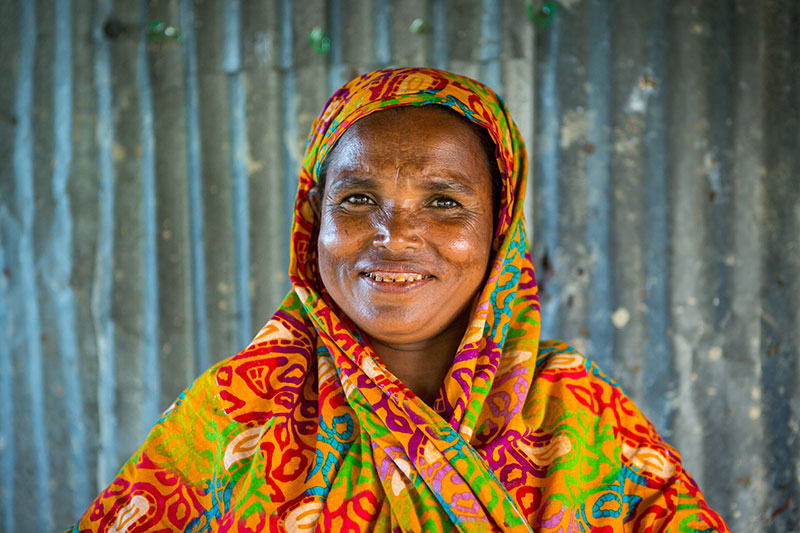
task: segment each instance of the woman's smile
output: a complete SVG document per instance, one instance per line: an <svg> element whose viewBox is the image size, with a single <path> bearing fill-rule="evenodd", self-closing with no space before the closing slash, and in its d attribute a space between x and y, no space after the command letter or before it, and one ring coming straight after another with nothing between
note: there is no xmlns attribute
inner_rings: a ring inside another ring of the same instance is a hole
<svg viewBox="0 0 800 533"><path fill-rule="evenodd" d="M392 109L371 114L349 127L327 158L323 190L313 191L320 218L318 245L320 276L329 295L347 316L373 341L398 346L428 342L452 328L463 328L473 300L485 277L490 258L493 229L493 192L488 158L479 138L468 123L447 111L433 107Z"/></svg>
<svg viewBox="0 0 800 533"><path fill-rule="evenodd" d="M392 283L410 283L423 280L424 279L429 279L429 277L423 277L423 274L417 273L411 273L379 272L365 272L364 276L370 279L379 282Z"/></svg>
<svg viewBox="0 0 800 533"><path fill-rule="evenodd" d="M391 285L398 284L419 286L418 282L425 280L432 279L431 275L426 275L416 272L401 272L379 271L368 271L363 273L363 276L380 284L389 284Z"/></svg>

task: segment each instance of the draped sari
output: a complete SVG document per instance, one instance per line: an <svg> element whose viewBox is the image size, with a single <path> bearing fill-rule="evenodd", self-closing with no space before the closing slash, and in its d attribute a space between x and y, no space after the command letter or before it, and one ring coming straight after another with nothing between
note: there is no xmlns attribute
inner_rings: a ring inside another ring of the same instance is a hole
<svg viewBox="0 0 800 533"><path fill-rule="evenodd" d="M383 69L352 80L333 95L313 124L300 173L292 234L290 272L292 291L248 347L206 372L168 408L140 449L74 527L73 531L513 531L728 531L720 517L707 507L697 486L682 467L678 453L666 443L623 392L589 360L561 342L539 340L540 311L523 213L527 171L526 147L501 98L478 81L442 71L423 69ZM487 280L475 300L470 321L436 401L430 407L387 370L362 334L332 301L319 279L316 249L318 221L307 194L318 183L321 164L339 136L358 119L390 106L444 105L489 131L502 180L495 243Z"/></svg>

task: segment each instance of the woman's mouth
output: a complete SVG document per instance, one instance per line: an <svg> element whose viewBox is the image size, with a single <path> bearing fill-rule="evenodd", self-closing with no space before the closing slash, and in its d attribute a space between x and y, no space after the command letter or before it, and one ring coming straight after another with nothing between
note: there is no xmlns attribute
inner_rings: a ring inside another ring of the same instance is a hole
<svg viewBox="0 0 800 533"><path fill-rule="evenodd" d="M425 280L431 278L432 276L420 273L406 272L366 271L368 272L362 272L362 275L374 281L385 283L408 283Z"/></svg>

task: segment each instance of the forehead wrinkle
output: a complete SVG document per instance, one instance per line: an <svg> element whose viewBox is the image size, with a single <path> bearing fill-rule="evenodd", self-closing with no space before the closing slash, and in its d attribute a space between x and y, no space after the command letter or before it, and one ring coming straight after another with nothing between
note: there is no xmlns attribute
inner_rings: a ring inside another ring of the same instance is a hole
<svg viewBox="0 0 800 533"><path fill-rule="evenodd" d="M438 168L428 169L426 163L419 164L415 162L398 162L391 168L392 172L386 174L386 182L376 178L371 184L379 188L383 183L387 184L391 183L393 187L410 187L428 193L459 193L464 194L475 193L475 189L470 184L471 180L457 172Z"/></svg>

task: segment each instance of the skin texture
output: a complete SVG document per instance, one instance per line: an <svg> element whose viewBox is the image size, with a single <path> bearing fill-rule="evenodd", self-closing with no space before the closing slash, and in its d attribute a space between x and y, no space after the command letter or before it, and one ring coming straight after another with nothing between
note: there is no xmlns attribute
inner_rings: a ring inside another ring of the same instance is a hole
<svg viewBox="0 0 800 533"><path fill-rule="evenodd" d="M389 370L429 405L434 401L466 328L473 300L485 280L492 248L493 206L490 166L477 134L463 120L437 108L408 108L379 111L359 120L345 132L328 158L325 190L312 189L310 196L320 218L318 251L321 280L333 300L368 338L374 350Z"/></svg>

